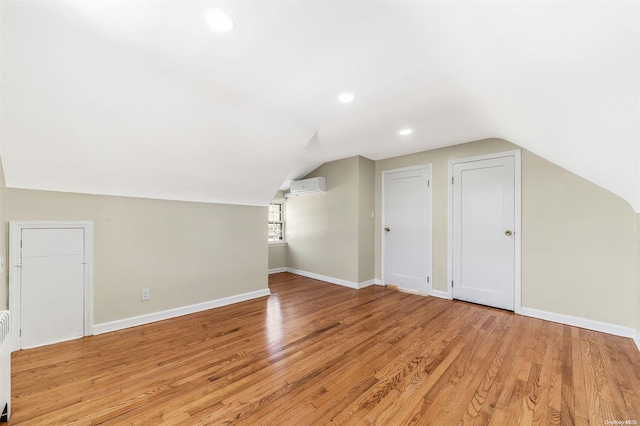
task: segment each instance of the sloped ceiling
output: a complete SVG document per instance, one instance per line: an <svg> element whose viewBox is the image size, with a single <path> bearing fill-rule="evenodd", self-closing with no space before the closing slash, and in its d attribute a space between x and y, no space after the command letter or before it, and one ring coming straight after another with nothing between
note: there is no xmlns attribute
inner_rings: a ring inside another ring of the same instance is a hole
<svg viewBox="0 0 640 426"><path fill-rule="evenodd" d="M290 179L300 177L324 162L355 155L378 159L491 137L505 138L620 195L640 211L640 7L638 2L440 1L421 2L305 1L214 2L204 1L3 1L1 15L0 147L8 187L225 203L263 205ZM237 30L225 36L208 29L203 14L213 7L228 11L236 21ZM348 105L337 102L337 94L352 91L357 99ZM402 127L411 127L414 133L406 138L397 134Z"/></svg>

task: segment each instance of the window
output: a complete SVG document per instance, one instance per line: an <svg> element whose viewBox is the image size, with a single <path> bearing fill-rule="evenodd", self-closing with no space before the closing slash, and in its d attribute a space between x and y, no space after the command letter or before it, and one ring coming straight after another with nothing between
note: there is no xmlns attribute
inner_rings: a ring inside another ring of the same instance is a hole
<svg viewBox="0 0 640 426"><path fill-rule="evenodd" d="M285 242L285 200L274 200L269 204L268 215L268 242L270 243Z"/></svg>

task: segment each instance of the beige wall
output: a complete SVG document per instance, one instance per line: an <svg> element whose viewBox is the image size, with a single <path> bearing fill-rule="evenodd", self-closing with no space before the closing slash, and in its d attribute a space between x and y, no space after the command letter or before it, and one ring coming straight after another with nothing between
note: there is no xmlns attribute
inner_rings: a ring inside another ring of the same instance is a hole
<svg viewBox="0 0 640 426"><path fill-rule="evenodd" d="M94 324L102 323L241 294L267 288L267 276L266 207L258 207L196 203L13 189L7 189L8 220L45 221L90 220L94 225ZM150 288L151 300L144 302L139 301L141 288Z"/></svg>
<svg viewBox="0 0 640 426"><path fill-rule="evenodd" d="M631 327L637 326L637 303L633 302L638 299L635 218L636 214L628 203L619 197L533 154L523 151L522 192L522 306Z"/></svg>
<svg viewBox="0 0 640 426"><path fill-rule="evenodd" d="M268 250L268 267L270 270L273 269L285 268L287 265L287 259L286 255L287 251L286 243L277 243L273 244L270 244Z"/></svg>
<svg viewBox="0 0 640 426"><path fill-rule="evenodd" d="M374 209L374 183L375 163L371 160L358 156L326 163L309 174L306 178L323 176L327 178L327 192L287 198L287 267L356 283L362 283L373 279L375 262L374 241L374 221L371 217L371 213Z"/></svg>
<svg viewBox="0 0 640 426"><path fill-rule="evenodd" d="M359 199L358 212L358 282L360 283L373 280L375 276L375 252L374 248L375 222L371 215L375 208L375 162L363 157L358 157L359 177L359 186L358 195Z"/></svg>
<svg viewBox="0 0 640 426"><path fill-rule="evenodd" d="M530 308L631 327L638 326L638 299L636 215L630 205L615 195L527 151L522 150L522 306ZM489 139L380 161L376 162L375 179L376 213L375 236L376 277L380 279L381 181L381 171L428 163L433 163L433 289L443 291L447 290L447 254L448 160L516 149L515 145L499 139Z"/></svg>
<svg viewBox="0 0 640 426"><path fill-rule="evenodd" d="M8 309L8 241L7 237L8 231L6 199L7 201L5 180L3 166L1 159L0 160L0 256L4 258L4 270L0 275L0 309Z"/></svg>
<svg viewBox="0 0 640 426"><path fill-rule="evenodd" d="M326 177L327 190L323 193L317 193L287 198L287 267L352 282L358 282L358 218L357 214L359 205L358 196L359 191L358 178L358 156L326 163L309 174L306 178L322 176Z"/></svg>

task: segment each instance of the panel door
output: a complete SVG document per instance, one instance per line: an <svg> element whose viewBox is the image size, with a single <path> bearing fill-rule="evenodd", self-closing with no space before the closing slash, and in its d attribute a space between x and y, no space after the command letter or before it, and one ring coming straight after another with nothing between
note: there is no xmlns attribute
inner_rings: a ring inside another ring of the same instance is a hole
<svg viewBox="0 0 640 426"><path fill-rule="evenodd" d="M453 286L452 290L453 298L514 311L515 275L515 169L513 156L495 158L453 164L453 245L452 258Z"/></svg>
<svg viewBox="0 0 640 426"><path fill-rule="evenodd" d="M410 170L386 173L384 182L385 194L383 235L385 247L385 283L415 293L427 293L429 289L429 284L431 269L431 242L430 167Z"/></svg>
<svg viewBox="0 0 640 426"><path fill-rule="evenodd" d="M84 333L84 266L85 254L83 229L22 229L21 242L20 321L21 327L20 344L21 348L35 347L82 337Z"/></svg>

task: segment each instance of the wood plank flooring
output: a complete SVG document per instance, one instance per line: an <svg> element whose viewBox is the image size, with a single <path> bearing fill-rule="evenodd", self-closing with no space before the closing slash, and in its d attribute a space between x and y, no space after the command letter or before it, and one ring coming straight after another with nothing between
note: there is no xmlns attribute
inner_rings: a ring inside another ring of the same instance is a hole
<svg viewBox="0 0 640 426"><path fill-rule="evenodd" d="M272 296L165 321L46 347L15 352L12 359L12 424L47 425L77 424L272 425L409 425L517 425L605 425L605 421L640 422L640 354L631 340L530 318L470 304L407 294L375 286L357 291L286 273L270 276Z"/></svg>

